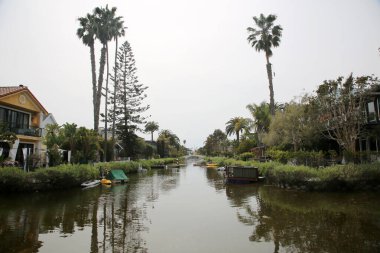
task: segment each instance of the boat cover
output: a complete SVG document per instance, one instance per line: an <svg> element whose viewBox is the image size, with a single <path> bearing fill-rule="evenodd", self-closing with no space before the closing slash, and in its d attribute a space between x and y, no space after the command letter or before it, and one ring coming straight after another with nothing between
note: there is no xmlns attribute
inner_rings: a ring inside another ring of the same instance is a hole
<svg viewBox="0 0 380 253"><path fill-rule="evenodd" d="M111 170L108 176L109 179L112 180L128 180L128 179L124 172L122 171L124 170Z"/></svg>

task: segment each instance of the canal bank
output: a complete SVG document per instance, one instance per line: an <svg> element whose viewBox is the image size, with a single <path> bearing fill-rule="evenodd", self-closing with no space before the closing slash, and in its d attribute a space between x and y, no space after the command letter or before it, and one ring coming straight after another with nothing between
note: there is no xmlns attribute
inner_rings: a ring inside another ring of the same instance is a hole
<svg viewBox="0 0 380 253"><path fill-rule="evenodd" d="M230 166L234 165L243 166L253 166L258 168L261 175L266 178L266 183L286 189L294 189L306 191L318 191L325 192L340 191L344 192L349 191L380 191L380 163L362 164L355 164L337 165L326 167L317 168L305 166L300 166L283 164L276 162L268 162L244 161L227 158L217 157L206 158L206 159L215 163L219 166Z"/></svg>
<svg viewBox="0 0 380 253"><path fill-rule="evenodd" d="M178 169L154 170L143 173L130 175L128 184L114 186L109 188L101 186L85 190L75 189L57 192L35 193L25 196L0 197L0 252L71 252L150 252L154 253L189 252L362 252L379 252L380 218L380 194L371 192L333 193L306 192L281 189L263 184L237 185L225 185L223 175L215 170L192 166L193 162L189 161L186 167Z"/></svg>

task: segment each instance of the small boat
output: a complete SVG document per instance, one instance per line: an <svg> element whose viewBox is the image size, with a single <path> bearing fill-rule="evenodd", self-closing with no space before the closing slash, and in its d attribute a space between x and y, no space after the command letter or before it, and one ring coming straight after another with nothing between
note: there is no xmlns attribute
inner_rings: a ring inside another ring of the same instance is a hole
<svg viewBox="0 0 380 253"><path fill-rule="evenodd" d="M81 184L81 187L87 188L92 187L99 185L101 181L99 180L92 180L90 181L86 181Z"/></svg>
<svg viewBox="0 0 380 253"><path fill-rule="evenodd" d="M218 166L218 164L214 163L208 163L207 165L206 163L206 168L211 169L216 169Z"/></svg>
<svg viewBox="0 0 380 253"><path fill-rule="evenodd" d="M110 180L103 178L101 181L102 184L107 185L108 185L112 184L111 180Z"/></svg>
<svg viewBox="0 0 380 253"><path fill-rule="evenodd" d="M217 171L225 171L225 167L219 167L218 166Z"/></svg>

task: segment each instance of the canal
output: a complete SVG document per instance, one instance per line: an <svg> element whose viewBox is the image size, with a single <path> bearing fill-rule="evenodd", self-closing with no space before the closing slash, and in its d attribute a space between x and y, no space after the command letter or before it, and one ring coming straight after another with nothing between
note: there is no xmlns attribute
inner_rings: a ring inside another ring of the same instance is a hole
<svg viewBox="0 0 380 253"><path fill-rule="evenodd" d="M0 252L149 252L153 253L188 252L352 252L380 252L380 193L312 193L284 190L262 184L242 185L225 185L222 175L215 170L192 166L195 160L188 160L186 167L178 169L155 170L130 176L130 183L108 187L101 186L89 189L75 189L63 192L37 193L0 196Z"/></svg>

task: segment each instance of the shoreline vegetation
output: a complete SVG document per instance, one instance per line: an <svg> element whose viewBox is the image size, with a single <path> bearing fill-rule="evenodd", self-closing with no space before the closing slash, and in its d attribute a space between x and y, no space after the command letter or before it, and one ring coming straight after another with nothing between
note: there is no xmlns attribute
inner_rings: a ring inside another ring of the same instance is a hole
<svg viewBox="0 0 380 253"><path fill-rule="evenodd" d="M309 191L360 191L371 190L380 191L380 164L379 162L368 164L358 164L334 165L326 167L317 168L306 166L289 165L271 161L272 162L243 161L229 158L215 157L206 157L205 161L216 163L220 166L229 166L233 165L244 166L254 166L259 168L259 173L266 178L266 183L282 188Z"/></svg>
<svg viewBox="0 0 380 253"><path fill-rule="evenodd" d="M123 161L111 162L97 163L93 165L85 164L63 164L58 166L46 168L39 168L31 172L26 172L18 167L6 167L0 168L0 193L19 192L29 192L50 191L68 189L78 187L85 181L96 179L101 177L103 171L105 173L113 169L122 169L126 174L137 173L139 167L141 167L150 170L153 165L164 165L173 164L179 161L175 158L164 158L162 159L158 159L134 161Z"/></svg>

